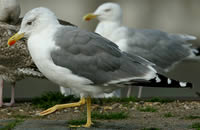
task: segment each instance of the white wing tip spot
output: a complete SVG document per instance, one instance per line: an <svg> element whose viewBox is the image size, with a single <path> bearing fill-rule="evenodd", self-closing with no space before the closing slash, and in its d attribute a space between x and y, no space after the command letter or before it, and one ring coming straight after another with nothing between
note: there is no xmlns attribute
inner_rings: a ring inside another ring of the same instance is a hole
<svg viewBox="0 0 200 130"><path fill-rule="evenodd" d="M181 82L179 83L181 87L186 87L186 82Z"/></svg>
<svg viewBox="0 0 200 130"><path fill-rule="evenodd" d="M157 83L161 82L161 80L157 75L156 77L156 81Z"/></svg>
<svg viewBox="0 0 200 130"><path fill-rule="evenodd" d="M168 78L167 82L169 83L167 84L171 84L171 79Z"/></svg>

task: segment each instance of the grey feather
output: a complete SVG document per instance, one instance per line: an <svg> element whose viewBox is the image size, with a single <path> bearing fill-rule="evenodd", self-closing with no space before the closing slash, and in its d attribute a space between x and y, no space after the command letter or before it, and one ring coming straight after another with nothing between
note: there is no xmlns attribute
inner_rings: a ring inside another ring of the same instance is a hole
<svg viewBox="0 0 200 130"><path fill-rule="evenodd" d="M136 54L143 57L148 60L154 63L159 67L162 69L167 70L174 65L179 62L194 55L192 50L190 46L187 42L187 40L194 40L195 38L191 36L174 34L170 34L157 30L144 30L130 29L129 27L127 35L128 40L127 45L128 45L127 50L128 53L132 54Z"/></svg>
<svg viewBox="0 0 200 130"><path fill-rule="evenodd" d="M81 30L77 28L71 27L64 27L64 26L59 29L54 37L55 42L58 47L59 45L60 50L55 50L51 52L51 56L55 64L70 69L74 74L85 77L91 80L95 84L103 84L113 80L116 80L124 78L137 77L142 77L153 70L146 66L152 65L151 63L137 56L129 56L125 53L121 52L118 48L117 45L106 39L97 34Z"/></svg>

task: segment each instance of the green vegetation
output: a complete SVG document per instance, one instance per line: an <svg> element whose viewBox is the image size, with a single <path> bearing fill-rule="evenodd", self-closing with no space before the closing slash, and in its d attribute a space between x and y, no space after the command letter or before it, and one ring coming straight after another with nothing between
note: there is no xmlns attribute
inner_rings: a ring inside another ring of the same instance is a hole
<svg viewBox="0 0 200 130"><path fill-rule="evenodd" d="M197 123L193 123L191 126L191 128L198 130L200 130L200 122L195 122Z"/></svg>
<svg viewBox="0 0 200 130"><path fill-rule="evenodd" d="M156 102L165 103L169 103L174 101L176 101L168 98L167 98L153 97L153 98L145 100L145 102Z"/></svg>
<svg viewBox="0 0 200 130"><path fill-rule="evenodd" d="M42 108L46 109L53 106L57 104L63 104L72 102L79 101L79 98L76 97L72 95L66 96L63 95L59 92L48 92L44 93L41 97L38 97L34 98L32 102L34 106L36 106L38 108Z"/></svg>
<svg viewBox="0 0 200 130"><path fill-rule="evenodd" d="M124 112L110 112L100 113L96 111L92 112L92 113L91 117L92 115L92 119L100 119L111 120L111 119L115 120L124 119L128 118L128 114Z"/></svg>
<svg viewBox="0 0 200 130"><path fill-rule="evenodd" d="M142 112L157 112L158 110L157 109L153 107L148 106L146 107L138 107L137 109Z"/></svg>
<svg viewBox="0 0 200 130"><path fill-rule="evenodd" d="M67 103L76 102L80 100L80 99L72 95L66 96L63 95L59 92L45 92L42 96L34 98L32 102L34 106L38 108L42 108L46 109L53 106L57 104L63 104ZM117 102L121 103L138 102L142 100L135 97L123 98L117 98L113 97L115 98L101 98L99 99L93 98L92 101L93 104L103 104ZM142 101L148 102L155 102L166 103L174 101L175 100L161 98L157 97L156 97Z"/></svg>
<svg viewBox="0 0 200 130"><path fill-rule="evenodd" d="M17 119L26 119L32 117L29 115L25 115L15 114L17 115L13 115L11 116Z"/></svg>
<svg viewBox="0 0 200 130"><path fill-rule="evenodd" d="M165 112L164 117L169 118L170 117L174 117L174 115L170 112L167 113L166 114Z"/></svg>
<svg viewBox="0 0 200 130"><path fill-rule="evenodd" d="M21 119L17 119L13 121L8 124L3 128L0 129L1 130L11 130L16 126L25 121Z"/></svg>
<svg viewBox="0 0 200 130"><path fill-rule="evenodd" d="M200 116L191 115L189 116L184 117L184 119L188 119L191 120L196 119L200 119Z"/></svg>
<svg viewBox="0 0 200 130"><path fill-rule="evenodd" d="M145 128L141 130L160 130L160 128L156 128L152 127L150 128Z"/></svg>
<svg viewBox="0 0 200 130"><path fill-rule="evenodd" d="M38 108L42 108L46 109L53 106L57 104L62 104L67 103L80 101L78 100L80 99L72 95L66 96L63 95L59 92L47 92L43 94L42 95L42 96L34 98L32 102L34 106L36 106ZM95 104L104 103L121 102L130 102L130 101L134 102L139 101L134 97L130 97L128 98L108 98L96 99L92 99L92 103Z"/></svg>

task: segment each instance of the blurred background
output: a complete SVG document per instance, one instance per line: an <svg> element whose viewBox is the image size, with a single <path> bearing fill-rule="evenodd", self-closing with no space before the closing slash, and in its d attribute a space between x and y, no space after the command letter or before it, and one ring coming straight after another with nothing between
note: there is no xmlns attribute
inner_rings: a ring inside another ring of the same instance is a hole
<svg viewBox="0 0 200 130"><path fill-rule="evenodd" d="M113 0L109 2L116 2L120 4L123 11L123 24L130 27L139 28L159 29L160 30L172 33L180 33L193 35L200 39L200 0ZM58 18L68 21L82 28L93 32L95 28L98 21L94 20L89 22L83 22L82 17L87 13L92 12L101 4L109 1L105 0L41 0L19 0L21 7L21 16L23 17L26 12L33 8L41 6L47 7L54 11ZM166 75L179 80L192 82L194 85L194 89L169 89L147 88L143 89L142 97L147 97L157 96L170 97L196 97L195 92L200 91L200 61L185 61L178 65ZM59 87L51 82L46 80L41 80L28 78L17 83L16 88L16 98L29 98L40 95L46 91L59 91ZM10 88L10 84L6 84L6 87L4 87L5 97L10 97ZM132 96L136 96L139 89L135 87L132 91ZM200 46L200 40L196 40L198 41L193 42L195 46ZM125 95L124 91L122 95Z"/></svg>

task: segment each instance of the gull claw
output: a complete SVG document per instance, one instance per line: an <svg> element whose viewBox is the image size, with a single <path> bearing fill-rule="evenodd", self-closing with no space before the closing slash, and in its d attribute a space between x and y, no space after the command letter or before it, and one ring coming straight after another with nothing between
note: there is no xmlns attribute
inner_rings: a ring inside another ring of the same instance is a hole
<svg viewBox="0 0 200 130"><path fill-rule="evenodd" d="M52 107L39 113L39 116L44 116L52 113L56 111L57 110L57 106L56 105Z"/></svg>
<svg viewBox="0 0 200 130"><path fill-rule="evenodd" d="M92 124L93 126L93 123L92 122L88 122L90 123L86 123L85 125L70 125L70 127L75 128L79 127L90 128Z"/></svg>

